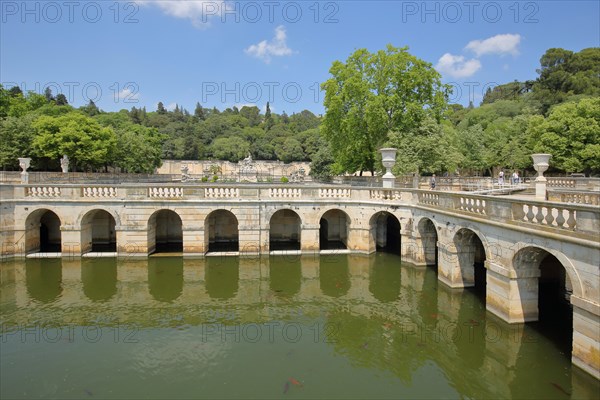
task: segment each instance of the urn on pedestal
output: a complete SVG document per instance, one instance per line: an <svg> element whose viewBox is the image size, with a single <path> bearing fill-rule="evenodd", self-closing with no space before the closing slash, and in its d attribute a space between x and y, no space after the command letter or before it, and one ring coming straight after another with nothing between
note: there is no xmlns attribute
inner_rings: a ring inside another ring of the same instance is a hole
<svg viewBox="0 0 600 400"><path fill-rule="evenodd" d="M546 200L547 179L542 174L548 169L549 165L549 161L552 156L551 154L532 154L533 164L534 168L538 173L538 174L535 180L536 198L538 200Z"/></svg>
<svg viewBox="0 0 600 400"><path fill-rule="evenodd" d="M378 151L382 153L382 164L386 169L386 173L382 176L383 182L383 188L394 188L395 180L395 176L391 172L392 167L396 164L396 156L397 148L383 148Z"/></svg>

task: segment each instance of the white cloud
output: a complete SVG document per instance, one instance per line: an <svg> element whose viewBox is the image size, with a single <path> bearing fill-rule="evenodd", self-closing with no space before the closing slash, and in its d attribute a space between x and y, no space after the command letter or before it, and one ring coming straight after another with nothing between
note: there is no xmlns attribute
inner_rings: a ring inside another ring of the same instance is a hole
<svg viewBox="0 0 600 400"><path fill-rule="evenodd" d="M132 90L127 87L126 87L121 90L121 91L117 93L117 98L120 100L125 100L125 102L131 102L139 100L139 92L135 92L131 91Z"/></svg>
<svg viewBox="0 0 600 400"><path fill-rule="evenodd" d="M272 57L287 56L292 54L293 52L286 44L287 35L284 26L278 26L275 30L275 37L269 41L265 40L250 46L244 50L247 54L263 60L266 64L270 63Z"/></svg>
<svg viewBox="0 0 600 400"><path fill-rule="evenodd" d="M159 8L166 14L178 18L190 20L195 27L202 29L207 28L210 24L210 19L216 16L220 16L225 7L225 1L221 0L158 0L154 1L146 0L137 0L137 3L143 6L154 6Z"/></svg>
<svg viewBox="0 0 600 400"><path fill-rule="evenodd" d="M483 40L474 40L468 43L465 49L473 51L478 57L485 54L497 54L502 55L507 54L518 55L518 46L521 40L521 36L518 34L500 34Z"/></svg>
<svg viewBox="0 0 600 400"><path fill-rule="evenodd" d="M455 78L462 78L471 76L481 68L481 64L479 60L475 59L465 60L465 56L453 55L449 53L445 53L439 60L435 68L444 75L448 75Z"/></svg>

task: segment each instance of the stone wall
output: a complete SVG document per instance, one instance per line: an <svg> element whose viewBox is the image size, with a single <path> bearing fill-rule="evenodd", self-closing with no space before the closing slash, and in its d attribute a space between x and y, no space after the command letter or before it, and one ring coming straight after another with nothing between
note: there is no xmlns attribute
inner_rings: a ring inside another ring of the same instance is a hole
<svg viewBox="0 0 600 400"><path fill-rule="evenodd" d="M210 171L212 165L220 167L222 176L234 176L243 175L239 163L232 163L228 161L218 160L163 160L163 164L155 171L159 174L181 174L181 167L185 164L188 168L189 175L200 175L210 177L213 175ZM253 162L258 176L271 176L278 177L285 176L289 177L293 173L303 168L307 177L310 171L310 162L294 162L287 164L280 161L276 161L254 160Z"/></svg>

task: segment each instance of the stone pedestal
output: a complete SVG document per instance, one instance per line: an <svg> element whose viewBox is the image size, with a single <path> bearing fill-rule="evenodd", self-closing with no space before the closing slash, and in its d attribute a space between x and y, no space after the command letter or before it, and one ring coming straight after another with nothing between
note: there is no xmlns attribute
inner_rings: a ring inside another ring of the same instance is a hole
<svg viewBox="0 0 600 400"><path fill-rule="evenodd" d="M547 179L542 174L548 169L549 165L549 161L552 156L549 154L533 154L532 157L533 161L533 165L538 174L535 180L536 200L546 200L547 192Z"/></svg>

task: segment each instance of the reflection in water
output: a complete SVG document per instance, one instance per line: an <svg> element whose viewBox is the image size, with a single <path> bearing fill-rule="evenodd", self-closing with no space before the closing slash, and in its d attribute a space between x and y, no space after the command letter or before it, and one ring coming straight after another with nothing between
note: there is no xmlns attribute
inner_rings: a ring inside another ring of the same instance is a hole
<svg viewBox="0 0 600 400"><path fill-rule="evenodd" d="M320 280L320 288L323 294L332 297L339 297L345 295L350 288L350 279L348 265L348 256L338 256L334 257L328 256L323 256L320 260L319 276Z"/></svg>
<svg viewBox="0 0 600 400"><path fill-rule="evenodd" d="M62 278L61 259L27 259L25 264L26 268L26 283L28 295L32 298L43 303L48 303L58 299L62 292Z"/></svg>
<svg viewBox="0 0 600 400"><path fill-rule="evenodd" d="M286 296L294 296L300 292L302 276L301 261L301 257L297 256L286 256L282 257L272 256L269 260L269 271L270 281L269 285L271 290L279 295ZM278 260L284 258L285 258L286 262L278 262Z"/></svg>
<svg viewBox="0 0 600 400"><path fill-rule="evenodd" d="M401 261L400 256L389 254L384 254L378 253L374 255L375 261L371 268L369 288L370 291L376 299L382 302L389 302L397 300L400 293Z"/></svg>
<svg viewBox="0 0 600 400"><path fill-rule="evenodd" d="M181 296L183 289L183 258L175 257L148 258L148 284L150 293L155 300L163 302L172 302L176 300Z"/></svg>
<svg viewBox="0 0 600 400"><path fill-rule="evenodd" d="M401 266L396 255L381 253L371 257L329 256L318 259L277 257L255 260L232 257L213 257L185 262L176 256L133 262L99 259L70 262L55 260L32 260L0 264L0 320L2 324L2 344L0 398L58 398L124 398L132 396L170 398L282 398L504 398L596 398L600 384L573 367L557 345L528 324L509 325L485 312L484 304L471 291L451 289L438 284L433 269ZM40 321L51 321L54 330L36 336L30 333ZM74 333L55 340L57 329ZM304 386L290 384L290 376Z"/></svg>
<svg viewBox="0 0 600 400"><path fill-rule="evenodd" d="M216 299L229 299L234 297L238 291L239 279L239 257L222 256L224 257L206 257L206 264L205 278L206 284L206 290L210 297Z"/></svg>
<svg viewBox="0 0 600 400"><path fill-rule="evenodd" d="M83 292L91 301L106 301L112 298L117 292L117 265L112 259L106 259L91 260L87 259L82 261L81 268L81 278L83 285Z"/></svg>

